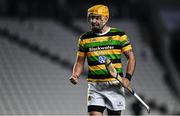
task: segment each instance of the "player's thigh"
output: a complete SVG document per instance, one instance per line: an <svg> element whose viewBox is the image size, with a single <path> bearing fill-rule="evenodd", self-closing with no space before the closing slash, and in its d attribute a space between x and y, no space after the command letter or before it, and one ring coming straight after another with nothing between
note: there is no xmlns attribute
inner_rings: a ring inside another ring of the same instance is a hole
<svg viewBox="0 0 180 116"><path fill-rule="evenodd" d="M96 106L100 106L105 107L105 100L103 99L105 99L103 95L99 92L94 90L93 91L89 90L91 91L88 91L88 95L87 98L88 96L87 101L87 105L90 106L94 106L92 105Z"/></svg>
<svg viewBox="0 0 180 116"><path fill-rule="evenodd" d="M111 90L113 91L109 91L107 92L105 98L106 96L106 107L113 111L124 110L125 110L125 99L124 95L121 94L121 93L114 91L114 89L118 89L119 88L115 88L113 89Z"/></svg>

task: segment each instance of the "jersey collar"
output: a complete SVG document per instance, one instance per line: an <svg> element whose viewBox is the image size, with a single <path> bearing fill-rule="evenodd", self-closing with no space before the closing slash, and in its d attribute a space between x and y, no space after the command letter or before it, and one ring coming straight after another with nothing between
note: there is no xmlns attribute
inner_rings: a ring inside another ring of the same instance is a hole
<svg viewBox="0 0 180 116"><path fill-rule="evenodd" d="M100 36L103 35L107 34L111 29L111 27L108 27L107 31L106 31L103 33L95 33L95 34Z"/></svg>

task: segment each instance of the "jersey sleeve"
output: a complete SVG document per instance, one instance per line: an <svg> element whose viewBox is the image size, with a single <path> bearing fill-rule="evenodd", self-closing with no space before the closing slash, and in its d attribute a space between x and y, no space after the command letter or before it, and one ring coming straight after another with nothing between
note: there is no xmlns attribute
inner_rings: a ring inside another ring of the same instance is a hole
<svg viewBox="0 0 180 116"><path fill-rule="evenodd" d="M85 52L84 44L82 39L81 38L80 36L78 43L78 47L77 56L85 56L86 55Z"/></svg>
<svg viewBox="0 0 180 116"><path fill-rule="evenodd" d="M124 52L132 49L132 46L126 34L122 35L120 38L121 48L122 52Z"/></svg>

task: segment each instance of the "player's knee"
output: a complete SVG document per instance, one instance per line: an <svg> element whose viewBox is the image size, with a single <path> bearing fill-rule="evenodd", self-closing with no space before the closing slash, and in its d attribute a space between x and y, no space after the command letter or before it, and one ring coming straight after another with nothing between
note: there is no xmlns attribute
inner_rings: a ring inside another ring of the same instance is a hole
<svg viewBox="0 0 180 116"><path fill-rule="evenodd" d="M107 112L109 116L120 116L121 114L121 110L115 111L108 109L107 108Z"/></svg>

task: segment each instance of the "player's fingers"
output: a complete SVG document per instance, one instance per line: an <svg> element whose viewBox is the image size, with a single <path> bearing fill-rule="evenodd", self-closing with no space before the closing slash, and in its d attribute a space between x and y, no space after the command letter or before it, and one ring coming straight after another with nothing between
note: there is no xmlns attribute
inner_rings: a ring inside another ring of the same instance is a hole
<svg viewBox="0 0 180 116"><path fill-rule="evenodd" d="M130 86L130 81L128 79L124 78L122 78L123 82L123 86L127 88L128 87Z"/></svg>
<svg viewBox="0 0 180 116"><path fill-rule="evenodd" d="M73 84L75 84L77 83L73 80L71 80L69 81Z"/></svg>
<svg viewBox="0 0 180 116"><path fill-rule="evenodd" d="M70 78L70 82L73 84L77 84L77 80L73 78Z"/></svg>
<svg viewBox="0 0 180 116"><path fill-rule="evenodd" d="M126 88L130 86L130 83L127 79L125 82L125 86Z"/></svg>

